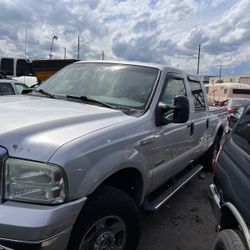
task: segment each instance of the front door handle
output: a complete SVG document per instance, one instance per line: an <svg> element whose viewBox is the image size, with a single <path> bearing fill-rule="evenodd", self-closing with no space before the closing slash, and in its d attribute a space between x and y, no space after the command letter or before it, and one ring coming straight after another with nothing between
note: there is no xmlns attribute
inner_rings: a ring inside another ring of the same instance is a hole
<svg viewBox="0 0 250 250"><path fill-rule="evenodd" d="M188 123L188 128L190 128L190 136L194 134L194 123L190 123L189 125Z"/></svg>

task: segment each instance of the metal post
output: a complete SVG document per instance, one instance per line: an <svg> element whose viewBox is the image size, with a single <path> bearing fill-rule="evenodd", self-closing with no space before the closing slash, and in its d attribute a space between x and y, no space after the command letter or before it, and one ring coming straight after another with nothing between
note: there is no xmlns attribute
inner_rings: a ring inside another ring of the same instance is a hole
<svg viewBox="0 0 250 250"><path fill-rule="evenodd" d="M24 50L25 56L25 60L27 56L27 28L26 26L25 40L25 52Z"/></svg>
<svg viewBox="0 0 250 250"><path fill-rule="evenodd" d="M49 58L50 59L52 59L53 56L52 53L54 40L57 40L58 38L58 37L54 35L52 38L50 51Z"/></svg>
<svg viewBox="0 0 250 250"><path fill-rule="evenodd" d="M64 59L66 59L66 47L62 47L64 50Z"/></svg>
<svg viewBox="0 0 250 250"><path fill-rule="evenodd" d="M222 65L220 65L219 70L219 80L221 80L222 69Z"/></svg>
<svg viewBox="0 0 250 250"><path fill-rule="evenodd" d="M77 54L77 60L80 60L80 38L78 34L78 41Z"/></svg>
<svg viewBox="0 0 250 250"><path fill-rule="evenodd" d="M201 44L199 44L198 50L198 54L197 67L197 75L199 75L200 63L200 56Z"/></svg>

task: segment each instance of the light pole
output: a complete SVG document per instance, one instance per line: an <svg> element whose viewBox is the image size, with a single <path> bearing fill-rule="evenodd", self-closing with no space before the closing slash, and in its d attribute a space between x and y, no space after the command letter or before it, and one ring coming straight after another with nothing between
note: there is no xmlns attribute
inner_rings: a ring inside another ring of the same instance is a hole
<svg viewBox="0 0 250 250"><path fill-rule="evenodd" d="M58 36L54 35L52 38L50 51L49 55L49 59L52 59L53 56L52 53L54 40L57 40L58 38Z"/></svg>
<svg viewBox="0 0 250 250"><path fill-rule="evenodd" d="M222 69L226 67L226 65L222 65L222 64L218 66L219 68L219 80L220 84L222 81L221 76L222 78Z"/></svg>
<svg viewBox="0 0 250 250"><path fill-rule="evenodd" d="M66 59L66 47L62 47L64 50L64 59Z"/></svg>
<svg viewBox="0 0 250 250"><path fill-rule="evenodd" d="M105 59L105 55L103 50L101 56L101 60L104 60Z"/></svg>
<svg viewBox="0 0 250 250"><path fill-rule="evenodd" d="M77 48L77 60L81 60L80 57L80 52L81 48L85 47L86 45L88 48L89 44L89 41L85 42L83 42L85 43L81 45L80 42L80 37L78 34Z"/></svg>
<svg viewBox="0 0 250 250"><path fill-rule="evenodd" d="M197 75L199 75L200 71L200 60L201 48L201 44L199 44L198 49L198 53L197 66Z"/></svg>

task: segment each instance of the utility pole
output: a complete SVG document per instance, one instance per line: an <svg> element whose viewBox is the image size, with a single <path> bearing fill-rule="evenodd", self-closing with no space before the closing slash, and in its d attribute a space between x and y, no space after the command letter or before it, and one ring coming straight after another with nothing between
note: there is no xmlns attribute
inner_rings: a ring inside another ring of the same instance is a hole
<svg viewBox="0 0 250 250"><path fill-rule="evenodd" d="M78 34L78 39L77 52L77 60L80 60L80 38Z"/></svg>
<svg viewBox="0 0 250 250"><path fill-rule="evenodd" d="M64 59L66 59L66 47L62 47L64 50Z"/></svg>
<svg viewBox="0 0 250 250"><path fill-rule="evenodd" d="M201 45L200 43L198 49L198 53L197 66L197 75L199 75L200 67L200 55L201 49Z"/></svg>
<svg viewBox="0 0 250 250"><path fill-rule="evenodd" d="M25 60L27 56L27 28L26 26L25 40L25 52L24 50Z"/></svg>
<svg viewBox="0 0 250 250"><path fill-rule="evenodd" d="M82 60L80 54L81 49L86 46L89 46L89 42L85 40L83 44L81 46L80 41L80 37L78 34L77 52L77 60Z"/></svg>
<svg viewBox="0 0 250 250"><path fill-rule="evenodd" d="M219 70L219 80L221 80L221 75L222 69L222 65L220 65Z"/></svg>
<svg viewBox="0 0 250 250"><path fill-rule="evenodd" d="M225 65L221 65L223 64L219 65L219 80L221 83L222 70L224 67L225 69Z"/></svg>

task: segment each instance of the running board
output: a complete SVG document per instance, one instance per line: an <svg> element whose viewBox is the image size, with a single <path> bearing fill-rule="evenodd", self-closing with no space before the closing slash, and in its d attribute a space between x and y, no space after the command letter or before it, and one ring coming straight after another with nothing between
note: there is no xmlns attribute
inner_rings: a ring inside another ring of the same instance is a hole
<svg viewBox="0 0 250 250"><path fill-rule="evenodd" d="M166 202L181 188L189 181L198 173L202 170L203 166L199 164L195 166L192 169L179 179L162 194L155 199L155 200L148 202L145 204L144 205L144 210L148 212L155 212Z"/></svg>

